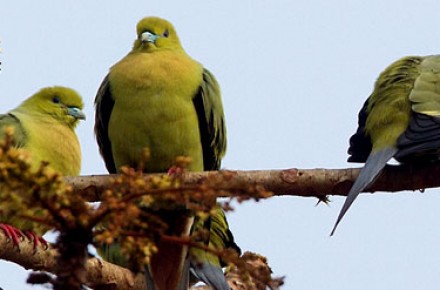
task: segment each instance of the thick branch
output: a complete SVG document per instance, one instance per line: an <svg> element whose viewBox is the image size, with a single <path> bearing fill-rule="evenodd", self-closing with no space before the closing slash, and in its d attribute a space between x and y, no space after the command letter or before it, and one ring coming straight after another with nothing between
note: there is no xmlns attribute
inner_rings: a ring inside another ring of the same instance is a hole
<svg viewBox="0 0 440 290"><path fill-rule="evenodd" d="M22 266L26 269L45 271L54 273L57 267L56 262L57 250L49 244L47 249L40 245L34 251L34 244L30 240L25 239L19 244L19 248L7 239L4 234L0 230L0 259L10 261ZM145 280L142 274L137 275L126 269L104 261L94 258L89 258L87 264L87 276L90 286L99 285L98 289L144 290L146 287Z"/></svg>
<svg viewBox="0 0 440 290"><path fill-rule="evenodd" d="M219 171L227 176L229 188L238 188L243 186L243 184L254 185L259 185L277 195L285 195L311 197L322 197L326 195L339 195L346 196L349 190L359 173L359 168L335 169L294 169L276 170L234 171ZM365 191L370 192L383 191L392 192L406 190L416 190L440 186L440 179L436 177L440 175L440 163L433 163L425 165L403 166L387 166L384 171L374 184ZM103 189L107 187L112 177L111 175L94 175L90 176L66 177L66 181L73 186L74 190L82 192L91 201L95 201L99 200L99 194ZM199 172L197 173L186 173L183 179L186 184L191 185L200 184L210 176L218 174L218 172Z"/></svg>
<svg viewBox="0 0 440 290"><path fill-rule="evenodd" d="M339 169L291 169L282 170L232 171L189 173L185 173L183 180L187 186L201 184L205 179L217 176L227 180L227 187L233 189L241 188L245 185L251 186L258 185L272 192L276 195L313 196L322 197L326 195L346 195L352 184L359 173L359 168ZM440 162L425 165L401 166L387 166L383 173L371 187L367 189L368 192L385 191L391 192L403 190L415 190L440 186ZM95 289L123 289L146 289L145 280L142 274L135 275L128 270L95 258L90 258L87 263L87 279ZM27 269L41 270L53 273L56 266L56 260L57 250L50 246L46 251L40 247L35 251L32 243L27 240L20 243L20 251L7 240L0 231L0 259L8 260L16 263ZM91 201L99 200L99 194L109 186L112 176L108 175L93 176L66 177L66 181L73 187L75 192L80 192Z"/></svg>
<svg viewBox="0 0 440 290"><path fill-rule="evenodd" d="M126 269L96 258L89 258L86 265L88 286L95 290L142 290L147 289L145 277L143 273L136 274ZM13 262L27 269L43 271L54 273L57 267L56 262L57 250L49 244L47 249L41 245L34 249L34 243L25 238L19 245L19 249L10 242L0 230L0 259ZM241 281L239 276L234 273L228 273L227 278L232 290L245 290L247 289ZM198 286L190 289L206 289ZM266 264L263 266L269 268Z"/></svg>

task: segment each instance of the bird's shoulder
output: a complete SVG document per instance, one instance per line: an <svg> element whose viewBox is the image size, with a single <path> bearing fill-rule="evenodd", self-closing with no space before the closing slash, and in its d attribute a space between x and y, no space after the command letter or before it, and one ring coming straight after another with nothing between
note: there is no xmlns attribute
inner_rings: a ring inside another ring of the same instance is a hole
<svg viewBox="0 0 440 290"><path fill-rule="evenodd" d="M11 112L12 113L2 114L0 116L0 131L2 132L2 136L3 138L4 131L8 128L12 128L14 141L17 147L23 147L26 142L26 133L22 123L19 117L15 114Z"/></svg>
<svg viewBox="0 0 440 290"><path fill-rule="evenodd" d="M440 55L426 56L421 63L419 70L420 72L414 83L414 86L409 96L411 104L412 112L408 126L404 133L399 138L397 144L399 150L395 158L402 162L418 162L429 161L438 159L438 148L440 148Z"/></svg>
<svg viewBox="0 0 440 290"><path fill-rule="evenodd" d="M405 57L398 60L389 65L379 76L375 83L374 89L371 95L370 94L367 110L368 114L377 111L385 107L393 107L397 109L401 109L399 100L406 103L410 103L408 98L414 86L417 79L420 75L421 70L424 59L423 57L409 56L410 57Z"/></svg>
<svg viewBox="0 0 440 290"><path fill-rule="evenodd" d="M17 144L19 147L23 147L30 153L34 166L39 166L41 161L49 161L52 167L65 175L78 175L81 167L81 151L79 141L73 129L67 124L47 114L39 112L31 112L20 107L9 113L18 121L17 128L18 135Z"/></svg>
<svg viewBox="0 0 440 290"><path fill-rule="evenodd" d="M413 87L409 95L409 99L412 105L412 109L414 112L432 116L440 116L440 55L426 56L420 64L419 73L416 79L415 79Z"/></svg>

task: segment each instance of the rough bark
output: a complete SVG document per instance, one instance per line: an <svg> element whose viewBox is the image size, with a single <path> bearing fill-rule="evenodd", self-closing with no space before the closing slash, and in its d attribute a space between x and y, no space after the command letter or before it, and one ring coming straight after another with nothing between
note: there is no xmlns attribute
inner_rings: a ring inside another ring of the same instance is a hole
<svg viewBox="0 0 440 290"><path fill-rule="evenodd" d="M205 179L217 176L227 180L227 186L232 189L241 188L245 185L253 186L257 185L280 196L292 196L315 197L323 198L328 195L347 195L350 188L359 173L359 168L337 169L297 169L296 168L281 170L231 171L192 173L185 173L183 177L185 185L190 186L201 184ZM407 166L387 166L373 185L366 189L367 193L380 191L393 192L404 190L417 190L440 186L440 163L431 163L431 164ZM128 270L95 258L90 258L87 262L87 282L96 289L146 289L145 280L142 274L135 274ZM57 250L50 246L46 250L40 246L35 250L32 242L25 240L19 244L20 250L9 241L5 237L0 230L0 258L20 265L27 269L41 270L55 273ZM99 195L108 185L114 176L108 175L94 176L65 177L65 181L73 187L75 192L82 194L90 201L99 201ZM242 284L230 281L233 290L244 289ZM223 190L220 196L232 196L233 194ZM200 286L193 289L207 289ZM237 279L230 276L228 279Z"/></svg>
<svg viewBox="0 0 440 290"><path fill-rule="evenodd" d="M88 286L95 290L146 290L146 281L143 273L134 273L129 270L107 262L97 258L92 257L87 260L86 267ZM58 253L56 249L49 243L47 247L40 245L34 250L34 244L26 238L19 245L19 247L15 246L6 237L0 230L0 259L6 260L20 265L26 269L51 272L52 273L56 272L57 264L56 260ZM226 275L227 280L231 287L231 290L249 290L236 272L232 271ZM271 271L264 258L257 261L250 261L250 263L255 263L258 267L263 268L267 271ZM210 289L208 286L195 286L190 289L195 290ZM279 289L275 287L272 289Z"/></svg>
<svg viewBox="0 0 440 290"><path fill-rule="evenodd" d="M245 184L261 186L279 196L323 197L327 195L335 195L346 196L349 190L359 173L360 168L334 169L300 169L293 168L281 170L228 171L187 173L182 178L187 185L196 185L201 183L209 177L220 174L227 175L228 187L233 188L239 188ZM393 192L405 190L417 190L440 186L440 163L431 163L424 165L402 166L387 166L384 171L378 178L374 184L364 191L368 192L375 192L380 191ZM92 175L90 176L66 177L66 181L73 186L74 190L81 193L91 201L99 201L99 194L110 182L112 175ZM222 191L221 196L233 196Z"/></svg>
<svg viewBox="0 0 440 290"><path fill-rule="evenodd" d="M7 239L1 230L0 233L0 259L6 260L20 265L26 269L51 272L52 273L56 272L57 262L56 262L58 253L56 248L49 244L47 248L41 244L34 250L34 243L26 238L17 246ZM101 290L117 289L124 290L142 290L146 289L145 279L141 273L137 275L126 269L96 258L89 258L86 265L87 273L87 280L91 286ZM94 287L98 285L100 287Z"/></svg>

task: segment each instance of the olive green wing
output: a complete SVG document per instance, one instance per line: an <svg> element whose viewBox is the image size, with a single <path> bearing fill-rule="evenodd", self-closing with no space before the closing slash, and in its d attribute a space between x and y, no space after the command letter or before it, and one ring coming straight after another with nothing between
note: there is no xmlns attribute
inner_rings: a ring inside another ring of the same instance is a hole
<svg viewBox="0 0 440 290"><path fill-rule="evenodd" d="M211 235L210 242L213 247L221 249L229 249L234 250L240 257L241 253L241 250L234 240L232 233L229 228L229 226L224 212L222 208L218 205L217 205L214 213L211 218ZM221 259L221 265L226 267L226 263Z"/></svg>
<svg viewBox="0 0 440 290"><path fill-rule="evenodd" d="M202 83L193 101L198 117L203 153L204 167L204 171L217 170L221 167L221 160L226 151L226 128L222 102L220 88L214 76L206 69L204 69Z"/></svg>
<svg viewBox="0 0 440 290"><path fill-rule="evenodd" d="M199 126L203 152L204 168L205 171L220 169L221 164L221 160L225 153L226 149L226 128L220 89L215 77L206 69L204 69L202 82L200 88L193 101L198 116ZM191 280L201 280L212 287L217 290L226 290L230 289L225 279L223 272L221 268L224 264L218 256L203 250L194 247L190 248L189 259L187 266L193 269L191 273L195 275ZM228 248L232 248L240 254L240 249L235 243L222 208L218 204L215 209L215 213L204 221L196 218L192 230L194 232L202 229L209 230L209 235L201 242L208 246L221 250ZM186 282L181 284L185 286Z"/></svg>
<svg viewBox="0 0 440 290"><path fill-rule="evenodd" d="M216 290L228 290L230 289L225 279L222 269L226 264L221 258L214 254L194 247L192 247L189 254L190 256L189 265L192 271L191 272L194 276L190 277L191 284L195 284L199 279ZM232 233L229 228L224 211L220 205L216 205L211 216L204 222L196 217L192 231L200 231L202 228L209 229L209 235L201 243L215 250L220 250L231 249L241 256L241 250L235 242Z"/></svg>
<svg viewBox="0 0 440 290"><path fill-rule="evenodd" d="M26 138L26 133L20 120L12 113L7 113L9 114L4 114L0 115L0 130L2 133L2 137L3 139L4 130L9 127L13 129L13 133L14 141L16 147L23 147L25 146L27 137Z"/></svg>
<svg viewBox="0 0 440 290"><path fill-rule="evenodd" d="M379 76L375 84L373 92L365 102L359 114L357 131L350 139L350 145L348 152L350 156L348 162L365 162L375 146L377 150L385 147L396 146L397 139L407 129L411 116L411 96L414 92L414 88L418 80L422 76L421 71L425 58L417 56L410 56L399 59L387 67Z"/></svg>
<svg viewBox="0 0 440 290"><path fill-rule="evenodd" d="M420 65L419 74L409 95L409 100L411 103L412 112L410 121L407 129L399 138L397 143L398 151L394 157L401 162L424 162L439 159L440 137L440 56L429 56L424 58Z"/></svg>

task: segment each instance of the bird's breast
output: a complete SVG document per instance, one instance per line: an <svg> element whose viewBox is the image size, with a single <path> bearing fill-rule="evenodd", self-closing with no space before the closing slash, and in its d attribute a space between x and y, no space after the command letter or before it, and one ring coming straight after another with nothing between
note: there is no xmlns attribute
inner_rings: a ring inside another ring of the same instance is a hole
<svg viewBox="0 0 440 290"><path fill-rule="evenodd" d="M113 67L110 74L110 89L115 102L109 123L109 136L112 143L113 154L117 168L123 165L136 166L144 148L150 149L151 158L147 164L146 170L152 172L162 172L167 170L174 164L176 156L188 156L192 158L192 170L203 170L203 165L200 135L197 114L192 100L200 85L202 72L199 64L190 59L173 57L158 59L141 56L133 57L128 57Z"/></svg>
<svg viewBox="0 0 440 290"><path fill-rule="evenodd" d="M175 95L181 98L192 99L194 95L197 91L202 79L203 68L200 64L189 57L185 54L178 54L166 52L158 53L143 53L129 54L111 69L109 78L114 99L122 98L126 99L128 94L129 95L140 90L147 91L150 96L164 96L168 97Z"/></svg>
<svg viewBox="0 0 440 290"><path fill-rule="evenodd" d="M25 128L27 136L27 142L24 148L30 153L32 160L32 166L37 169L42 161L48 161L51 167L64 175L71 176L79 175L81 167L81 154L80 145L77 137L73 130L66 125L57 122L43 121L40 122L33 119L32 123L22 120L23 125Z"/></svg>

